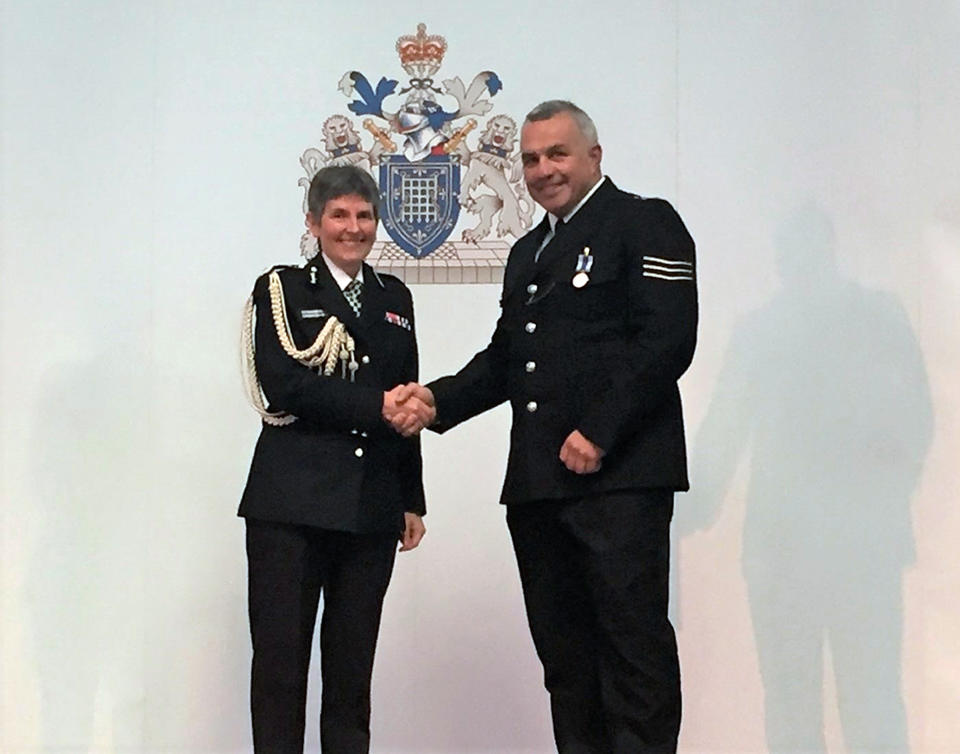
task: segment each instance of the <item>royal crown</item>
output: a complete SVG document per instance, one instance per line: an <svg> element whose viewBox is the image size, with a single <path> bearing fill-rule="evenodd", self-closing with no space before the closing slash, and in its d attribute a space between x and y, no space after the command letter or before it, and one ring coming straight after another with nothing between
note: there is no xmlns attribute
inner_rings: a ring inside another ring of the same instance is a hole
<svg viewBox="0 0 960 754"><path fill-rule="evenodd" d="M417 25L417 35L404 35L397 39L396 47L403 69L412 77L416 79L429 79L440 67L447 48L446 40L440 35L426 35L426 26L423 22Z"/></svg>

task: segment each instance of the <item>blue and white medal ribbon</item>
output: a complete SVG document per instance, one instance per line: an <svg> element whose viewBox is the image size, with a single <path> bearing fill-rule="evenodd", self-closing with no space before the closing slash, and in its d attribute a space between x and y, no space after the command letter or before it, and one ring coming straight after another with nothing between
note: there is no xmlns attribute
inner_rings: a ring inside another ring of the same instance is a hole
<svg viewBox="0 0 960 754"><path fill-rule="evenodd" d="M590 247L586 246L578 257L575 275L573 276L572 285L578 289L584 287L589 281L589 272L592 270L593 258L590 253Z"/></svg>

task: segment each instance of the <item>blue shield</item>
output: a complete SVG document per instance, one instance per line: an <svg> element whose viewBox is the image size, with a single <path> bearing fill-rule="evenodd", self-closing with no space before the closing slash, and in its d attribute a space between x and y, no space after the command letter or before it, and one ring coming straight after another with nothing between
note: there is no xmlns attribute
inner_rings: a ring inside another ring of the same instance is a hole
<svg viewBox="0 0 960 754"><path fill-rule="evenodd" d="M405 251L415 258L424 258L440 246L453 230L459 216L460 164L458 155L430 155L420 161L412 162L400 155L381 156L380 168L381 220L390 237Z"/></svg>

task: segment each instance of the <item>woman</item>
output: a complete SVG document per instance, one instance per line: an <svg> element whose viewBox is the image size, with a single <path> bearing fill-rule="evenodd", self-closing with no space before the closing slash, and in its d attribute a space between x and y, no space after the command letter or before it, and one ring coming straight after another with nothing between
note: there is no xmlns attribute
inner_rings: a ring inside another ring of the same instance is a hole
<svg viewBox="0 0 960 754"><path fill-rule="evenodd" d="M432 419L431 409L413 400L397 405L391 388L417 379L417 349L411 293L397 277L377 273L364 262L375 240L379 191L370 175L355 167L326 167L317 172L309 187L307 224L321 251L302 268L278 267L257 279L250 302L244 340L251 396L264 421L238 514L246 519L250 620L253 649L251 692L254 750L261 754L302 753L306 692L313 631L320 592L324 595L320 642L322 683L321 744L323 751L344 754L369 751L370 682L383 598L391 575L398 536L402 552L416 548L425 531L421 518L425 513L418 430Z"/></svg>

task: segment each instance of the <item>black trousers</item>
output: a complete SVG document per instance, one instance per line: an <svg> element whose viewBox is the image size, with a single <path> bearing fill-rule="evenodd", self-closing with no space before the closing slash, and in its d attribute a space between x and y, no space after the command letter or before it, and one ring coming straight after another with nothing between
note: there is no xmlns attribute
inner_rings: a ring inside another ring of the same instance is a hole
<svg viewBox="0 0 960 754"><path fill-rule="evenodd" d="M550 697L554 734L560 754L673 754L676 750L680 721L680 675L675 635L668 618L669 529L673 508L672 490L635 490L605 493L567 501L544 501L509 505L507 519L517 559L529 624L536 649L544 668L545 685Z"/></svg>
<svg viewBox="0 0 960 754"><path fill-rule="evenodd" d="M302 754L304 746L306 691L313 633L321 589L324 596L320 641L322 690L321 725L321 750L333 754L366 754L369 750L370 685L383 599L391 576L397 544L396 534L357 534L246 519L249 594L249 612L253 652L250 696L255 754Z"/></svg>

